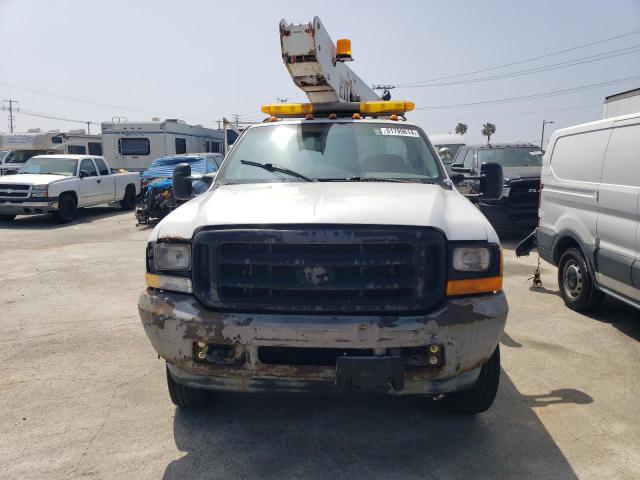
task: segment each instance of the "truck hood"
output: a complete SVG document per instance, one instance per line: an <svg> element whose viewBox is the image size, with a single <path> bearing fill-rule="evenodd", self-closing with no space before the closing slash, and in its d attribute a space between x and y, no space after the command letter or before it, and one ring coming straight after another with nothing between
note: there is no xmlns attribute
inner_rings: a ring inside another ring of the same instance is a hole
<svg viewBox="0 0 640 480"><path fill-rule="evenodd" d="M542 166L518 166L516 167L503 167L503 174L505 183L515 180L526 179L539 179L541 175Z"/></svg>
<svg viewBox="0 0 640 480"><path fill-rule="evenodd" d="M10 175L0 176L0 182L7 184L25 184L40 185L49 184L72 177L60 175L40 174L17 174L15 175Z"/></svg>
<svg viewBox="0 0 640 480"><path fill-rule="evenodd" d="M403 183L360 183L297 182L293 183L249 184L220 186L188 202L170 214L156 226L149 241L160 238L191 239L195 230L204 226L214 226L288 224L320 224L421 226L438 228L451 240L487 240L498 243L497 235L482 213L456 190L449 190L439 185Z"/></svg>

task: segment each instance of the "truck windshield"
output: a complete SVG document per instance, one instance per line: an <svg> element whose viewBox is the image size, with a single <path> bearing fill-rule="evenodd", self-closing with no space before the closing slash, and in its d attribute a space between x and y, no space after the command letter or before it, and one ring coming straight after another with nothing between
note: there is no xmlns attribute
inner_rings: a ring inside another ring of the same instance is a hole
<svg viewBox="0 0 640 480"><path fill-rule="evenodd" d="M24 165L19 172L23 174L48 174L68 176L73 176L76 174L77 160L65 158L31 158Z"/></svg>
<svg viewBox="0 0 640 480"><path fill-rule="evenodd" d="M248 130L234 147L224 165L219 179L221 183L282 182L305 181L298 176L263 168L257 168L250 163L272 164L282 169L289 169L309 179L322 181L375 180L393 179L420 182L431 182L441 175L435 155L428 146L424 135L417 127L398 124L343 122L312 122L296 124L284 124L258 127Z"/></svg>
<svg viewBox="0 0 640 480"><path fill-rule="evenodd" d="M543 157L543 153L538 147L506 148L482 149L478 151L479 163L492 162L498 163L504 167L529 166L542 166Z"/></svg>

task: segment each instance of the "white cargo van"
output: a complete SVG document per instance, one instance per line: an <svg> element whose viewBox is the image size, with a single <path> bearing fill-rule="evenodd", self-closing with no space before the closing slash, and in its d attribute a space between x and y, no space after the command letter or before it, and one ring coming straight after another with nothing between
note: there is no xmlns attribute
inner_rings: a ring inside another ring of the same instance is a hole
<svg viewBox="0 0 640 480"><path fill-rule="evenodd" d="M634 114L626 115L558 130L551 137L542 170L542 191L536 240L539 253L546 260L558 266L558 280L561 295L569 308L581 311L595 307L608 294L640 309L640 112Z"/></svg>

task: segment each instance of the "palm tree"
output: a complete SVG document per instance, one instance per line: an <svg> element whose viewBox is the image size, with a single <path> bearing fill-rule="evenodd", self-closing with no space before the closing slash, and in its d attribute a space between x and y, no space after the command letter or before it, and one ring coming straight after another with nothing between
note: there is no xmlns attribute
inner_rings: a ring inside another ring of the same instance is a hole
<svg viewBox="0 0 640 480"><path fill-rule="evenodd" d="M466 134L468 125L463 123L458 123L455 128L455 133L458 134L462 135Z"/></svg>
<svg viewBox="0 0 640 480"><path fill-rule="evenodd" d="M489 145L491 136L495 134L496 130L496 126L494 124L490 123L485 123L487 124L483 124L481 134L482 132L482 135L487 137L487 145Z"/></svg>

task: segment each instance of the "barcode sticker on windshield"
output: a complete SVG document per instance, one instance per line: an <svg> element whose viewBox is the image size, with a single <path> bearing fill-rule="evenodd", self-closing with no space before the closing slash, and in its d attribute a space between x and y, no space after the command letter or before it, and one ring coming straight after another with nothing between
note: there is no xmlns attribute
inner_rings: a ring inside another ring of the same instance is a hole
<svg viewBox="0 0 640 480"><path fill-rule="evenodd" d="M404 128L380 128L380 135L404 136L415 137L419 137L419 134L417 130L410 129Z"/></svg>

